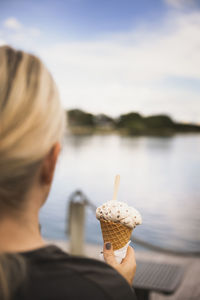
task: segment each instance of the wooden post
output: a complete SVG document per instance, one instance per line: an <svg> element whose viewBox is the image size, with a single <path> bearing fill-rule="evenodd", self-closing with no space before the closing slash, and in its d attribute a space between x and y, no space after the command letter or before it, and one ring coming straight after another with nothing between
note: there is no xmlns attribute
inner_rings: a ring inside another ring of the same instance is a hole
<svg viewBox="0 0 200 300"><path fill-rule="evenodd" d="M75 202L71 201L69 207L69 224L70 244L70 253L74 255L83 255L84 253L84 242L85 212L85 204L82 202Z"/></svg>

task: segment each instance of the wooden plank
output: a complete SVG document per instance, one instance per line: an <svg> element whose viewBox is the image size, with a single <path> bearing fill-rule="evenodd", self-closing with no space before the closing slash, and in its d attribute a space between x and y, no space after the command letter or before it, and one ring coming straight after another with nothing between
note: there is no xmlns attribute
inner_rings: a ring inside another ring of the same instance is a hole
<svg viewBox="0 0 200 300"><path fill-rule="evenodd" d="M182 257L170 255L160 254L156 252L136 252L136 259L140 259L147 260L151 259L151 261L158 262L162 263L163 262L179 264L185 268L185 273L182 281L179 287L175 293L171 295L165 295L153 292L151 295L150 300L200 300L200 258L194 257Z"/></svg>

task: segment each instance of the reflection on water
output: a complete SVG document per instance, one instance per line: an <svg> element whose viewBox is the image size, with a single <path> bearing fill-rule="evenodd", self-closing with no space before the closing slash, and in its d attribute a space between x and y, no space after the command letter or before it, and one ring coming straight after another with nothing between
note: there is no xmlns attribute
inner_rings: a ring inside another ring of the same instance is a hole
<svg viewBox="0 0 200 300"><path fill-rule="evenodd" d="M158 245L174 249L195 251L200 250L200 183L200 135L181 135L169 138L136 137L136 138L109 135L107 136L73 136L67 137L65 145L59 159L52 189L47 202L42 210L41 215L42 232L45 237L59 239L65 238L65 230L67 201L70 194L77 189L81 189L94 204L99 205L106 201L111 199L112 195L113 182L115 174L120 173L121 179L118 200L124 201L134 206L141 212L143 219L143 224L135 229L134 234L140 238ZM95 217L94 213L87 210L86 240L95 243L101 243L102 241L99 224Z"/></svg>

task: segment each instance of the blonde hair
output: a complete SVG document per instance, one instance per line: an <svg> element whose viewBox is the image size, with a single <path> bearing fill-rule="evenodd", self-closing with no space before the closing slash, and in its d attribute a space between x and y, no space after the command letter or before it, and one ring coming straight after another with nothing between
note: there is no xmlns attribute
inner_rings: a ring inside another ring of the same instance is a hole
<svg viewBox="0 0 200 300"><path fill-rule="evenodd" d="M66 126L65 112L62 108L57 89L50 73L41 61L36 57L21 51L17 51L7 45L0 48L0 211L2 207L19 207L23 200L24 196L30 185L34 173L37 169L41 161L50 150L53 145L58 141L62 143Z"/></svg>
<svg viewBox="0 0 200 300"><path fill-rule="evenodd" d="M66 126L66 115L61 105L57 89L52 77L42 62L36 57L21 51L17 51L8 46L0 47L0 213L4 213L5 209L10 212L11 208L19 209L23 204L25 196L33 180L33 176L37 170L42 160L56 142L63 143ZM26 266L24 259L20 255L12 254L0 254L0 299L10 299L12 295L24 279ZM15 284L13 286L13 276Z"/></svg>

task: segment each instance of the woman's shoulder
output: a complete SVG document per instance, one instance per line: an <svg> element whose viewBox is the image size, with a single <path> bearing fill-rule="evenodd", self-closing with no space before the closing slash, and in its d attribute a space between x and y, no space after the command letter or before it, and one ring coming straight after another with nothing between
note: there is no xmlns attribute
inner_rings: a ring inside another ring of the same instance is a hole
<svg viewBox="0 0 200 300"><path fill-rule="evenodd" d="M94 268L104 269L113 270L113 268L112 268L104 262L96 259L84 257L82 256L74 256L69 254L57 246L52 244L53 245L48 245L44 247L38 248L38 249L20 253L26 260L28 264L29 265L36 264L40 264L44 267L48 265L52 265L52 267L55 267L56 265L61 266L67 266L69 270L73 270L76 272L83 273L89 269Z"/></svg>
<svg viewBox="0 0 200 300"><path fill-rule="evenodd" d="M95 296L95 299L120 299L123 297L126 299L134 299L133 291L123 277L114 269L107 264L101 261L93 259L70 255L65 252L56 246L51 245L32 251L21 253L27 262L27 271L28 275L27 284L27 290L29 295L31 289L33 294L38 290L42 291L43 299L46 293L56 296L54 293L61 293L65 299L68 297L72 297L75 299L84 299L87 297L91 298ZM38 297L35 293L34 297ZM62 299L61 296L57 299Z"/></svg>

